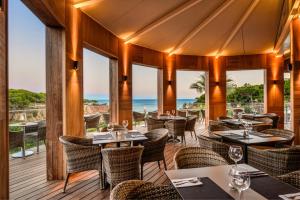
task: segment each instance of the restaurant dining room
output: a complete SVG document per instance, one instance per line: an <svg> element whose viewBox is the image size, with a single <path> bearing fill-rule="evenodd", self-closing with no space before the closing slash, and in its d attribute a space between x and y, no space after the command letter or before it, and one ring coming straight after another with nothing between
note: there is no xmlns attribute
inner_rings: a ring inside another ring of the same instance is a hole
<svg viewBox="0 0 300 200"><path fill-rule="evenodd" d="M223 200L237 199L252 200L300 200L300 0L87 0L0 0L0 199L108 199L112 200L147 199L172 200L176 199ZM44 28L37 32L36 27Z"/></svg>

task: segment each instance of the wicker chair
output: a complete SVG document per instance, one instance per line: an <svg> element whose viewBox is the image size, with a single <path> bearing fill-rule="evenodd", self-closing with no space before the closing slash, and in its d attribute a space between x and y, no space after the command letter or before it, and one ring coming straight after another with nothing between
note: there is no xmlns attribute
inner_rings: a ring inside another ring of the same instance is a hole
<svg viewBox="0 0 300 200"><path fill-rule="evenodd" d="M183 148L176 152L174 157L175 167L177 169L198 168L202 167L215 166L222 165L226 165L228 164L226 160L221 156L217 153L208 149L203 148L199 147L185 147L187 148Z"/></svg>
<svg viewBox="0 0 300 200"><path fill-rule="evenodd" d="M280 148L264 147L263 149L255 147L248 147L248 164L258 169L267 173L272 176L277 176L298 170L300 169L300 147L294 146L293 147L287 148Z"/></svg>
<svg viewBox="0 0 300 200"><path fill-rule="evenodd" d="M158 112L156 111L152 112L148 112L147 117L150 118L156 118L158 116Z"/></svg>
<svg viewBox="0 0 300 200"><path fill-rule="evenodd" d="M201 119L200 118L200 110L188 110L188 116L197 116L197 120Z"/></svg>
<svg viewBox="0 0 300 200"><path fill-rule="evenodd" d="M183 117L187 117L187 112L183 110L177 110L177 115Z"/></svg>
<svg viewBox="0 0 300 200"><path fill-rule="evenodd" d="M178 120L172 120L168 121L165 123L165 127L168 129L169 133L173 138L174 143L175 141L175 137L176 139L178 135L179 136L181 137L181 143L183 143L183 141L186 145L185 135L186 121L185 119L182 119Z"/></svg>
<svg viewBox="0 0 300 200"><path fill-rule="evenodd" d="M277 178L282 181L291 185L299 189L300 189L300 170L293 172L279 176Z"/></svg>
<svg viewBox="0 0 300 200"><path fill-rule="evenodd" d="M102 165L101 148L97 145L92 145L92 139L81 138L77 137L65 136L61 136L59 139L62 144L63 144L65 153L67 158L67 166L66 173L67 171L67 176L63 190L63 192L65 192L68 181L70 174L78 172L86 171L91 170L98 170L100 179L100 187L103 188L102 169Z"/></svg>
<svg viewBox="0 0 300 200"><path fill-rule="evenodd" d="M139 180L128 180L130 181L125 181L119 184L111 191L110 196L110 200L126 200L133 199L146 200L144 199L153 200L172 200L181 199L177 192L175 188L171 186L161 185L155 185L152 183Z"/></svg>
<svg viewBox="0 0 300 200"><path fill-rule="evenodd" d="M200 122L204 123L205 121L205 117L206 119L205 114L205 110L203 109L200 110L201 113L201 117Z"/></svg>
<svg viewBox="0 0 300 200"><path fill-rule="evenodd" d="M293 142L295 138L295 136L294 132L289 130L283 129L269 129L262 131L263 133L270 134L288 139L288 141L282 142L281 141L280 145L292 145Z"/></svg>
<svg viewBox="0 0 300 200"><path fill-rule="evenodd" d="M166 129L156 129L144 134L148 139L147 141L143 143L144 149L142 156L141 165L141 178L143 178L143 165L148 162L152 162L157 161L158 163L159 169L160 167L160 163L159 161L163 160L165 170L167 170L166 162L165 160L164 153L165 145L168 139L168 130Z"/></svg>
<svg viewBox="0 0 300 200"><path fill-rule="evenodd" d="M217 153L223 157L229 164L234 164L234 161L231 160L228 154L229 148L230 148L230 144L228 143L226 143L212 139L199 135L197 135L200 147L208 149Z"/></svg>
<svg viewBox="0 0 300 200"><path fill-rule="evenodd" d="M162 120L157 119L149 117L149 118L146 119L147 129L149 131L150 131L155 129L164 128L164 123L166 123Z"/></svg>
<svg viewBox="0 0 300 200"><path fill-rule="evenodd" d="M253 131L261 132L265 130L270 129L272 128L272 124L257 124L252 126Z"/></svg>
<svg viewBox="0 0 300 200"><path fill-rule="evenodd" d="M23 130L19 130L21 131L9 131L9 147L12 148L18 148L20 147L21 149L23 158L25 158L25 151L24 138L24 134Z"/></svg>
<svg viewBox="0 0 300 200"><path fill-rule="evenodd" d="M234 109L233 110L233 118L237 119L238 118L238 114L241 113L245 112L244 111L244 109L240 108L236 108Z"/></svg>
<svg viewBox="0 0 300 200"><path fill-rule="evenodd" d="M88 129L92 128L96 128L97 131L99 131L99 125L100 119L100 115L96 114L98 115L94 115L89 117L85 117L85 131L87 132Z"/></svg>
<svg viewBox="0 0 300 200"><path fill-rule="evenodd" d="M267 113L268 116L271 120L272 118L273 123L272 121L272 128L274 129L278 128L278 125L280 120L280 116L275 113Z"/></svg>
<svg viewBox="0 0 300 200"><path fill-rule="evenodd" d="M102 113L102 119L105 124L109 124L110 120L110 113Z"/></svg>
<svg viewBox="0 0 300 200"><path fill-rule="evenodd" d="M209 124L208 129L210 132L217 131L225 131L232 130L232 129L226 126L225 125L225 124L219 121L210 121Z"/></svg>
<svg viewBox="0 0 300 200"><path fill-rule="evenodd" d="M141 158L143 151L144 147L140 146L136 146L134 147L109 148L107 148L102 150L103 162L104 170L106 177L105 175L105 179L110 185L111 189L118 184L124 181L129 180L141 179L140 172L140 168Z"/></svg>
<svg viewBox="0 0 300 200"><path fill-rule="evenodd" d="M145 120L145 114L144 113L140 113L135 111L133 111L133 121L136 123L140 122L144 122Z"/></svg>
<svg viewBox="0 0 300 200"><path fill-rule="evenodd" d="M26 137L33 138L36 140L37 153L39 153L40 140L41 141L43 141L45 145L46 143L46 122L47 121L43 120L39 122L37 128L37 132L32 132L26 134ZM33 130L32 128L31 132L32 130ZM35 128L34 129L35 131Z"/></svg>
<svg viewBox="0 0 300 200"><path fill-rule="evenodd" d="M231 118L233 117L224 116L220 116L216 119L219 120L233 119Z"/></svg>
<svg viewBox="0 0 300 200"><path fill-rule="evenodd" d="M188 116L187 119L185 130L185 131L189 131L191 133L191 137L193 136L193 132L196 140L197 140L197 136L196 134L195 127L197 119L197 116L193 115L195 116Z"/></svg>

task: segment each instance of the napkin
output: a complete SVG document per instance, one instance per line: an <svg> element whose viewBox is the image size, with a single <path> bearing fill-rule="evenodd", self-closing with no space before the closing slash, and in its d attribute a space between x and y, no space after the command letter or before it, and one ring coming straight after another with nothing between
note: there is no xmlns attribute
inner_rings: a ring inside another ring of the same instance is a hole
<svg viewBox="0 0 300 200"><path fill-rule="evenodd" d="M300 192L298 193L293 193L289 194L279 195L279 197L285 200L300 200Z"/></svg>
<svg viewBox="0 0 300 200"><path fill-rule="evenodd" d="M197 178L199 177L190 177L192 178L176 179L172 179L171 181L174 186L178 188L185 187L187 187L200 185L204 184Z"/></svg>

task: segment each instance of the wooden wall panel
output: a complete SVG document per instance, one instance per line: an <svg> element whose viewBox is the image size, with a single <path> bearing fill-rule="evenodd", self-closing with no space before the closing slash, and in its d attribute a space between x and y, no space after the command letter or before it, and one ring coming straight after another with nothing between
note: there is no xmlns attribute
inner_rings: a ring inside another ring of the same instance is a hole
<svg viewBox="0 0 300 200"><path fill-rule="evenodd" d="M264 96L265 112L268 113L275 113L279 115L280 116L279 127L282 128L284 127L284 61L283 57L277 57L274 55L270 54L269 56L268 54L268 67L266 68L265 75L265 87Z"/></svg>
<svg viewBox="0 0 300 200"><path fill-rule="evenodd" d="M46 113L47 127L46 131L47 167L47 180L56 180L63 179L64 174L63 159L63 151L62 146L59 141L59 137L63 135L63 117L64 105L63 101L64 91L64 81L65 55L65 39L64 30L59 28L53 28L47 27L46 30L46 95L47 93L46 104L47 111Z"/></svg>
<svg viewBox="0 0 300 200"><path fill-rule="evenodd" d="M300 144L300 19L296 18L292 20L291 27L290 36L291 34L291 63L293 64L293 68L291 72L291 96L292 124L292 128L295 133L295 144Z"/></svg>
<svg viewBox="0 0 300 200"><path fill-rule="evenodd" d="M156 68L161 69L163 68L163 53L150 49L136 45L131 45L132 47L132 62L138 64L145 65Z"/></svg>
<svg viewBox="0 0 300 200"><path fill-rule="evenodd" d="M268 65L267 60L267 54L257 54L255 55L245 55L231 56L227 56L223 57L225 60L225 65L227 70L242 70L261 69L265 69L267 66Z"/></svg>
<svg viewBox="0 0 300 200"><path fill-rule="evenodd" d="M66 0L22 0L22 2L47 26L62 27L65 25L65 2Z"/></svg>
<svg viewBox="0 0 300 200"><path fill-rule="evenodd" d="M200 56L182 55L175 55L175 59L176 67L177 70L183 70L200 71L207 71L208 69L208 57L204 56Z"/></svg>
<svg viewBox="0 0 300 200"><path fill-rule="evenodd" d="M8 19L7 0L2 0L3 7L0 11L0 161L0 199L9 199L9 153L8 148L9 150L8 128Z"/></svg>
<svg viewBox="0 0 300 200"><path fill-rule="evenodd" d="M118 123L119 121L119 114L118 116L119 108L119 101L118 103L119 97L119 89L118 70L118 60L114 59L110 59L109 62L109 74L110 78L109 83L109 102L111 118L110 120L115 123Z"/></svg>
<svg viewBox="0 0 300 200"><path fill-rule="evenodd" d="M158 105L158 107L164 109L160 112L172 111L173 109L176 110L176 100L177 96L176 91L176 72L175 57L174 55L170 56L166 54L164 56L164 65L162 78L164 78L159 82L162 82L163 86L158 88L163 90L163 92L159 91L158 92L159 96L157 97L160 98L157 103L162 103L162 105ZM169 84L169 81L171 81L171 84ZM159 95L163 95L162 97Z"/></svg>
<svg viewBox="0 0 300 200"><path fill-rule="evenodd" d="M120 40L119 43L119 48L118 56L119 54L118 63L118 68L119 92L118 96L119 104L119 123L121 124L122 120L128 120L129 124L128 129L132 128L132 57L131 53L132 53L130 44L124 44L124 42ZM123 76L127 76L127 80L123 82Z"/></svg>
<svg viewBox="0 0 300 200"><path fill-rule="evenodd" d="M118 55L118 38L99 24L92 19L88 16L80 11L81 13L82 18L81 23L81 27L84 45L92 50L96 52L99 51L100 53L105 55L109 57L115 57L115 59Z"/></svg>
<svg viewBox="0 0 300 200"><path fill-rule="evenodd" d="M66 23L65 27L66 39L66 57L65 64L66 62L65 75L65 102L64 109L65 116L64 131L64 135L83 136L84 132L83 127L84 127L83 116L83 65L82 59L83 55L82 30L84 28L80 27L81 21L81 11L73 7L72 0L66 0ZM78 61L79 65L79 69L77 71L73 70L74 61Z"/></svg>
<svg viewBox="0 0 300 200"><path fill-rule="evenodd" d="M217 59L214 57L210 57L209 62L209 72L206 73L206 90L205 94L206 108L206 122L209 120L215 120L220 116L226 116L226 69L225 60L222 56Z"/></svg>

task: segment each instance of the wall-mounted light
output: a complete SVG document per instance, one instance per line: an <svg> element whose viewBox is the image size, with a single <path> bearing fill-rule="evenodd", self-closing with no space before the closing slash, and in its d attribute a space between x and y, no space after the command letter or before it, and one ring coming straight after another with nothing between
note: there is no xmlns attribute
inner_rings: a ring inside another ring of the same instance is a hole
<svg viewBox="0 0 300 200"><path fill-rule="evenodd" d="M168 82L168 85L171 85L172 83L172 81L170 79Z"/></svg>
<svg viewBox="0 0 300 200"><path fill-rule="evenodd" d="M278 80L273 80L273 84L277 84L278 82Z"/></svg>
<svg viewBox="0 0 300 200"><path fill-rule="evenodd" d="M221 84L219 83L221 82L217 81L215 82L216 86L219 86Z"/></svg>
<svg viewBox="0 0 300 200"><path fill-rule="evenodd" d="M77 71L79 68L79 61L73 61L73 70Z"/></svg>
<svg viewBox="0 0 300 200"><path fill-rule="evenodd" d="M123 75L122 77L122 81L125 82L127 81L128 77L127 75Z"/></svg>
<svg viewBox="0 0 300 200"><path fill-rule="evenodd" d="M3 0L0 0L0 11L4 10L2 9L3 7Z"/></svg>

